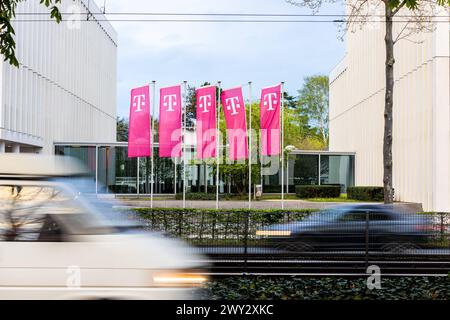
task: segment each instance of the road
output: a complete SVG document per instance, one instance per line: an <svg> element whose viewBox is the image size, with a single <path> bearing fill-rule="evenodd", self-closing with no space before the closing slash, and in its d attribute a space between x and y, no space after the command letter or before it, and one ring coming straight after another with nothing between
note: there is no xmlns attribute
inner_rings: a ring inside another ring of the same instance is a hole
<svg viewBox="0 0 450 320"><path fill-rule="evenodd" d="M355 203L349 202L345 203L341 202L316 202L301 200L285 200L284 205L284 209L325 209L341 205L356 204L361 205L374 203L365 203L361 202ZM136 207L145 208L150 207L150 201L146 198L145 200L135 199L129 199L111 198L113 199L106 199L116 207ZM281 200L262 200L260 201L252 201L251 206L252 209L281 209L282 204ZM183 202L179 200L168 199L166 200L159 199L152 202L154 208L183 208ZM248 209L248 201L240 201L228 200L226 201L219 201L219 209ZM186 201L186 208L207 209L216 209L216 201ZM400 210L412 212L419 212L423 210L420 205L413 203L400 203L396 205Z"/></svg>

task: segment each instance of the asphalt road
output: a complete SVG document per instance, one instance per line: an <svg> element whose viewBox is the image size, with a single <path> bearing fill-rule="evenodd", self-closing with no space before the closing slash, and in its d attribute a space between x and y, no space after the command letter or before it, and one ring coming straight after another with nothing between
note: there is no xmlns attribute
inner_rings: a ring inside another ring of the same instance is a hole
<svg viewBox="0 0 450 320"><path fill-rule="evenodd" d="M314 202L302 200L284 200L284 209L325 209L342 205L356 204L360 205L369 204L364 202L353 203L349 202L345 203L341 202ZM150 207L150 201L147 199L143 200L135 199L108 199L115 207L136 207L145 208ZM282 204L281 200L262 200L260 201L252 201L251 206L252 209L282 209ZM169 199L165 200L153 200L153 208L182 208L184 203L180 200L176 200ZM219 201L219 209L248 209L248 201ZM216 201L186 201L186 208L193 208L216 209ZM395 204L401 211L416 212L423 211L420 205L412 203Z"/></svg>

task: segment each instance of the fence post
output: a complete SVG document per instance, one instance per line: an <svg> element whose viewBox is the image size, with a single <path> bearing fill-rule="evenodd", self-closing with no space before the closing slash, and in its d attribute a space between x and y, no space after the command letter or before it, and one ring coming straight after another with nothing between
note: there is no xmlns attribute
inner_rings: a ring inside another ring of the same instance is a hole
<svg viewBox="0 0 450 320"><path fill-rule="evenodd" d="M366 211L365 226L365 268L367 271L367 269L369 265L369 211Z"/></svg>
<svg viewBox="0 0 450 320"><path fill-rule="evenodd" d="M244 242L244 272L247 273L248 265L248 245L249 227L250 211L247 211L245 217L245 223Z"/></svg>

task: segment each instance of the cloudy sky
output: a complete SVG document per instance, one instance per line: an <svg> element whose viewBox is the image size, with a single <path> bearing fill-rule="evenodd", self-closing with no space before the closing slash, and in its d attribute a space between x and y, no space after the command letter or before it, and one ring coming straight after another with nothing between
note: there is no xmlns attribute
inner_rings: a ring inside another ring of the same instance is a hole
<svg viewBox="0 0 450 320"><path fill-rule="evenodd" d="M304 76L319 74L328 74L344 55L344 43L338 39L338 27L333 23L186 23L160 22L116 22L111 22L119 34L118 63L118 116L128 116L130 88L156 80L157 87L175 84L187 80L189 84L197 86L206 81L214 83L221 79L223 88L231 87L252 81L254 85L254 99L258 98L259 88L286 81L286 90L294 96L302 85ZM222 13L309 14L311 9L294 7L282 0L166 0L106 0L106 12ZM341 2L321 8L320 14L342 14L343 10ZM112 16L108 18L122 19L133 18L128 16ZM96 0L99 6L103 6L103 0ZM305 19L295 17L291 19Z"/></svg>

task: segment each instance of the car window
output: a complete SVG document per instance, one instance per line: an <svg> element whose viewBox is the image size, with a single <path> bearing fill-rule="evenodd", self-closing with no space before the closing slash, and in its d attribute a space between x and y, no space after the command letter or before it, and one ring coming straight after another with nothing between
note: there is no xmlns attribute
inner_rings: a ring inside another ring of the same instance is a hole
<svg viewBox="0 0 450 320"><path fill-rule="evenodd" d="M40 186L0 185L0 240L7 241L62 241L64 228L55 218L57 215L61 215L72 212L76 212L76 207L70 204L70 199L60 190L54 187Z"/></svg>
<svg viewBox="0 0 450 320"><path fill-rule="evenodd" d="M11 241L38 241L40 232L45 223L49 226L49 219L53 219L53 223L57 223L59 228L67 234L76 235L108 234L116 231L114 224L103 216L93 207L89 205L82 196L75 192L61 188L57 185L47 184L39 185L33 185L0 185L0 241L4 240Z"/></svg>
<svg viewBox="0 0 450 320"><path fill-rule="evenodd" d="M353 222L362 221L366 221L366 213L358 211L350 211L345 213L344 213L340 220L341 221Z"/></svg>
<svg viewBox="0 0 450 320"><path fill-rule="evenodd" d="M386 221L393 220L391 216L387 213L381 212L373 212L375 213L370 213L369 218L372 221Z"/></svg>

